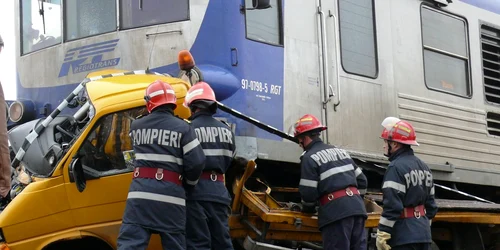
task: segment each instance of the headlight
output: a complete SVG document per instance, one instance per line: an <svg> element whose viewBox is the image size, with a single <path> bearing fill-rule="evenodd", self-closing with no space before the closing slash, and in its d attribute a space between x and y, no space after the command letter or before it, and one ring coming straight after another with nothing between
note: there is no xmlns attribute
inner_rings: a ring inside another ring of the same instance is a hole
<svg viewBox="0 0 500 250"><path fill-rule="evenodd" d="M34 119L36 116L36 111L34 102L30 100L17 100L13 102L12 102L8 110L10 120L15 123L22 122L20 123L30 120Z"/></svg>
<svg viewBox="0 0 500 250"><path fill-rule="evenodd" d="M93 106L94 105L90 105L89 110L89 119L92 119L95 115L95 110Z"/></svg>
<svg viewBox="0 0 500 250"><path fill-rule="evenodd" d="M14 101L10 106L8 110L8 113L12 122L19 122L22 118L24 111L24 106L21 102L17 101Z"/></svg>

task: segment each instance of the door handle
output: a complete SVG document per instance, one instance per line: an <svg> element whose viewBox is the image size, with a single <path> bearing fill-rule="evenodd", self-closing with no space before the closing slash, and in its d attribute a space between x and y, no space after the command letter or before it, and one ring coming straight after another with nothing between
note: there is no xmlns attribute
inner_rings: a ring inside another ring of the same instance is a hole
<svg viewBox="0 0 500 250"><path fill-rule="evenodd" d="M335 95L334 91L333 86L329 84L328 87L329 90L328 95L328 99L323 102L323 104L326 104L332 100L332 99Z"/></svg>

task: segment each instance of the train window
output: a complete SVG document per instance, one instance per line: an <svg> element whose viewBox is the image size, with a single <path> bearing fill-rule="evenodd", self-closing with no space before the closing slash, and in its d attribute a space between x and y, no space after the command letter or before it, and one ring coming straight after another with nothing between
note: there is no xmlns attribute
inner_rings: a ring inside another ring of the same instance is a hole
<svg viewBox="0 0 500 250"><path fill-rule="evenodd" d="M490 25L482 24L481 27L481 47L482 51L483 71L484 88L485 92L485 97L486 101L491 103L500 104L500 29L494 27ZM500 130L498 130L496 135L500 135Z"/></svg>
<svg viewBox="0 0 500 250"><path fill-rule="evenodd" d="M253 8L253 2L258 2L254 0L245 0L245 9L246 35L247 39L265 43L270 44L279 45L283 45L281 10L282 6L281 4L281 0L269 0L270 7L261 9Z"/></svg>
<svg viewBox="0 0 500 250"><path fill-rule="evenodd" d="M376 78L378 71L378 66L376 46L376 33L375 28L374 5L374 0L338 0L339 10L339 18L341 61L343 69L349 73L368 77L372 78Z"/></svg>
<svg viewBox="0 0 500 250"><path fill-rule="evenodd" d="M138 1L134 0L120 0L120 29L127 29L159 24L161 24L189 20L189 0L148 0L146 1L142 0Z"/></svg>
<svg viewBox="0 0 500 250"><path fill-rule="evenodd" d="M39 50L54 45L61 43L62 39L61 32L61 0L49 0L45 1L33 0L21 0L21 35L22 33L21 40L22 46L21 53L24 54Z"/></svg>
<svg viewBox="0 0 500 250"><path fill-rule="evenodd" d="M471 96L471 88L469 78L469 61L468 40L466 28L466 21L458 17L423 6L421 10L423 50L424 61L425 81L427 88L467 97Z"/></svg>
<svg viewBox="0 0 500 250"><path fill-rule="evenodd" d="M72 0L64 2L65 40L73 40L105 33L116 30L116 0L79 0L77 1Z"/></svg>

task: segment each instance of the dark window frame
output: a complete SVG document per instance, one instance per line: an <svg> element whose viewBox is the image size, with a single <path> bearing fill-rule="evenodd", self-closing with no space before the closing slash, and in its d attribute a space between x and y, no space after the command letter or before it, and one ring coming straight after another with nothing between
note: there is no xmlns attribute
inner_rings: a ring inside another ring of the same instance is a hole
<svg viewBox="0 0 500 250"><path fill-rule="evenodd" d="M188 8L187 11L188 14L187 19L174 21L164 22L154 24L150 24L138 26L136 26L128 28L124 28L122 25L122 20L121 22L122 14L122 5L120 0L117 0L117 29L118 31L125 30L130 30L142 28L168 24L172 23L176 23L188 21L191 21L191 7L190 9L191 0L186 0Z"/></svg>
<svg viewBox="0 0 500 250"><path fill-rule="evenodd" d="M248 7L247 5L246 7L246 0L243 0L243 5L240 6L240 12L242 12L244 16L245 34L245 38L248 40L277 47L284 47L284 23L283 12L284 14L283 5L283 0L276 0L278 4L278 21L279 33L278 31L279 39L279 43L272 43L255 39L248 36L247 16L247 12L246 8L251 8L252 6ZM260 10L256 10L254 11L258 11Z"/></svg>
<svg viewBox="0 0 500 250"><path fill-rule="evenodd" d="M79 40L97 36L101 35L108 34L115 32L119 30L118 23L118 12L116 11L119 11L118 7L119 1L114 0L115 4L115 29L110 31L96 34L92 35L84 36L73 39L68 38L66 34L68 27L66 20L67 15L66 6L66 2L69 0L62 0L62 23L63 21L62 33L63 43L68 42L78 41Z"/></svg>
<svg viewBox="0 0 500 250"><path fill-rule="evenodd" d="M341 0L337 0L337 17L336 23L337 21L338 31L337 29L339 40L338 39L339 46L338 50L340 53L340 63L342 68L345 73L362 77L373 79L377 79L379 75L380 69L379 65L378 48L377 26L376 23L377 18L376 15L376 11L375 0L371 0L372 2L372 13L373 19L372 17L373 31L374 35L373 36L374 49L375 63L375 67L376 71L374 76L370 76L365 74L361 74L353 72L347 70L342 59L342 53L343 55L342 46L342 37L341 24L340 19L341 21L340 8L340 2Z"/></svg>
<svg viewBox="0 0 500 250"><path fill-rule="evenodd" d="M436 8L429 4L422 3L419 10L420 16L421 39L422 55L422 63L424 74L424 83L427 89L430 90L447 94L459 97L466 99L472 99L473 95L473 88L471 71L470 40L469 24L467 18L464 16L453 13ZM442 52L444 50L438 49L432 49L426 48L425 43L424 45L423 26L422 11L424 8L449 17L454 18L458 20L463 21L464 25L465 35L466 49L467 59L460 57L453 56L451 52L446 51ZM466 75L466 79L469 90L468 95L462 95L455 92L443 90L438 88L430 87L427 83L425 75L425 52L426 50L453 58L464 61L466 61L467 69L465 73Z"/></svg>
<svg viewBox="0 0 500 250"><path fill-rule="evenodd" d="M28 52L24 53L23 49L24 47L24 18L23 12L24 14L23 5L23 0L19 0L19 19L20 43L19 52L21 57L36 52L60 45L64 43L64 30L61 30L61 37L60 42L41 48L37 50L31 50ZM63 2L65 1L61 1L61 12L64 12L63 8ZM62 17L63 13L60 13L60 16ZM61 17L61 22L63 19ZM63 25L64 28L64 22L62 25ZM35 0L30 0L33 1Z"/></svg>

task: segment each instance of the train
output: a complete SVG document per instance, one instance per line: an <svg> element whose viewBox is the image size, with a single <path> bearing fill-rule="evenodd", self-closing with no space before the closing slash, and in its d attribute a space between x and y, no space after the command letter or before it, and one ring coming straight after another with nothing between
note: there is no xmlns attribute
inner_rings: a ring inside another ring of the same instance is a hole
<svg viewBox="0 0 500 250"><path fill-rule="evenodd" d="M369 180L369 191L380 190L383 171L388 162L382 152L381 121L390 115L411 122L415 128L420 146L414 148L416 154L430 166L437 184L436 196L440 198L500 202L500 2L484 0L316 0L312 1L290 0L166 0L160 1L104 0L94 1L22 0L15 3L16 40L17 100L9 100L9 128L49 115L90 72L109 69L147 70L179 77L188 81L204 80L213 87L218 101L278 130L287 132L298 118L307 113L317 116L328 129L321 135L324 141L347 150L362 168ZM218 111L217 117L228 122L236 134L237 154L248 159L256 159L270 186L298 185L296 167L302 150L296 144L225 112ZM178 68L178 50L187 49L196 59L196 70L188 74ZM60 114L73 114L79 104L73 100L65 110ZM31 175L45 177L51 172L29 169Z"/></svg>
<svg viewBox="0 0 500 250"><path fill-rule="evenodd" d="M368 162L384 163L379 135L381 131L380 123L386 116L397 116L415 125L420 145L415 152L432 167L436 180L456 185L479 196L498 201L498 193L483 190L497 190L500 185L500 171L498 164L500 157L500 69L498 56L500 43L500 3L484 0L444 1L411 1L367 0L311 1L249 0L243 1L201 0L156 2L103 0L97 8L93 2L25 1L16 2L16 26L19 49L16 54L17 80L17 100L9 100L10 126L48 114L85 75L94 70L117 67L128 69L150 69L161 73L178 74L177 51L186 48L192 53L205 80L214 86L219 101L278 129L288 131L295 120L305 113L316 114L329 129L323 138L326 142L348 149L354 155ZM247 156L273 161L297 163L299 151L295 145L232 116L221 113L221 117L231 123Z"/></svg>

